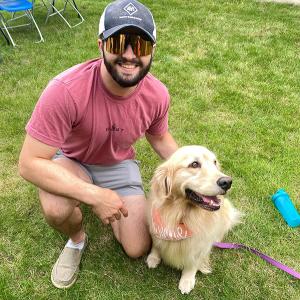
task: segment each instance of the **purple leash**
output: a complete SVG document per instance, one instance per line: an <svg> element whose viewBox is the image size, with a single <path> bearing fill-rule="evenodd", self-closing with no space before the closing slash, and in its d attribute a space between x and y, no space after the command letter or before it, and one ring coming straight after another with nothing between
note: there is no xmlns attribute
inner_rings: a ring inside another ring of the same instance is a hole
<svg viewBox="0 0 300 300"><path fill-rule="evenodd" d="M286 266L279 262L264 254L253 248L246 246L242 244L230 243L223 243L217 242L213 244L215 245L214 246L219 248L222 249L245 249L255 254L279 269L280 269L298 279L300 279L300 274L294 270Z"/></svg>

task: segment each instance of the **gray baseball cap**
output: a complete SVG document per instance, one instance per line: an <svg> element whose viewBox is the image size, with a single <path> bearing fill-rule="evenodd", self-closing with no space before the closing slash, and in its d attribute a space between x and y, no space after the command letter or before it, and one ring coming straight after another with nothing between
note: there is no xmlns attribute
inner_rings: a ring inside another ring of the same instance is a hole
<svg viewBox="0 0 300 300"><path fill-rule="evenodd" d="M152 14L148 8L141 3L135 0L119 0L111 3L107 5L100 19L99 26L99 37L104 40L119 31L126 28L133 28L143 32L149 37L152 42L156 43L156 28L154 20Z"/></svg>

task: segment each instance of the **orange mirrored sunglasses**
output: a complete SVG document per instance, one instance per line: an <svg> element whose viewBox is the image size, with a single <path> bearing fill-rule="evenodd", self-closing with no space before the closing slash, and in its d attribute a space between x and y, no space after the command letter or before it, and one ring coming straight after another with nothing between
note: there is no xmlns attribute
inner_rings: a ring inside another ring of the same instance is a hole
<svg viewBox="0 0 300 300"><path fill-rule="evenodd" d="M120 55L124 53L126 50L129 44L130 44L134 53L137 57L150 55L152 52L153 48L153 44L151 41L140 35L134 34L121 33L113 35L105 40L105 47L106 51L112 54Z"/></svg>

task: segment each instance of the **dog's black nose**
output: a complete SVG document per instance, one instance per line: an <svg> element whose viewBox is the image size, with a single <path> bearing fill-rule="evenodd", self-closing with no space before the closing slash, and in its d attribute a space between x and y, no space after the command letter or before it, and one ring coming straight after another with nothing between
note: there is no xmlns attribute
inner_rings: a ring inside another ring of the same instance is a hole
<svg viewBox="0 0 300 300"><path fill-rule="evenodd" d="M217 180L217 184L225 191L229 190L232 184L232 178L230 177L222 177Z"/></svg>

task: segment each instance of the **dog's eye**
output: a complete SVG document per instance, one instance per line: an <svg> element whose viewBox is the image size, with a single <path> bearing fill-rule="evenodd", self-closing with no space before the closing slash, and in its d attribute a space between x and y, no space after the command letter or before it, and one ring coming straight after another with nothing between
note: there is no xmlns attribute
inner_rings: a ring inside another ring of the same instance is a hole
<svg viewBox="0 0 300 300"><path fill-rule="evenodd" d="M189 167L196 168L200 168L201 166L201 164L199 162L196 161L192 162L189 166Z"/></svg>
<svg viewBox="0 0 300 300"><path fill-rule="evenodd" d="M214 159L214 164L217 165L217 161L215 160Z"/></svg>

